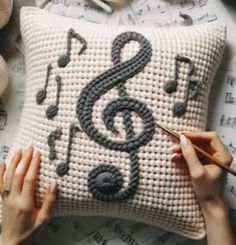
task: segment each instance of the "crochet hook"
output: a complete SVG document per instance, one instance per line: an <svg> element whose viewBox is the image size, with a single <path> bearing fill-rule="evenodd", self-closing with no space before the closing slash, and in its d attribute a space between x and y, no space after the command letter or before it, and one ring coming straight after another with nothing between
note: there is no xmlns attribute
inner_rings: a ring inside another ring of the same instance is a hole
<svg viewBox="0 0 236 245"><path fill-rule="evenodd" d="M225 165L217 159L213 157L208 153L206 152L202 149L196 145L192 143L193 146L196 151L206 157L210 160L215 164L217 165L226 171L230 173L235 176L236 176L236 171L235 171L231 168L229 166ZM179 142L180 140L180 135L176 132L170 129L169 129L158 123L155 123L156 125L157 126L163 130L163 131L169 135L170 135L174 138Z"/></svg>

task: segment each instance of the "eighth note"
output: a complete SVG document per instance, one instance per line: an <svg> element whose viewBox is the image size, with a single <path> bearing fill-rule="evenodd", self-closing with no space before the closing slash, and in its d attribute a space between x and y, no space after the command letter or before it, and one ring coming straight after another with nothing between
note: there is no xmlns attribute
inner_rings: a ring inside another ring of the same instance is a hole
<svg viewBox="0 0 236 245"><path fill-rule="evenodd" d="M177 91L178 80L178 76L179 64L177 63L184 63L188 64L189 68L188 71L187 84L187 88L184 100L183 102L176 102L173 107L172 109L174 116L180 117L181 116L185 114L187 109L187 104L190 99L195 99L199 91L199 82L192 78L193 75L195 71L195 68L193 62L188 58L183 56L177 55L175 58L175 64L174 79L166 82L163 89L166 93L171 94L176 91Z"/></svg>
<svg viewBox="0 0 236 245"><path fill-rule="evenodd" d="M59 99L60 98L61 86L62 85L61 82L61 78L60 76L56 76L56 80L55 78L57 85L57 90L56 101L55 105L51 105L47 108L46 113L46 115L48 119L52 119L53 117L57 115L58 111Z"/></svg>
<svg viewBox="0 0 236 245"><path fill-rule="evenodd" d="M60 76L56 76L55 81L56 79L57 86L57 90L56 101L55 105L49 105L49 106L46 111L46 115L48 119L52 119L53 117L57 115L58 111L59 100L60 96L61 88L61 78ZM36 100L39 105L41 105L47 97L47 91L50 74L50 73L52 69L51 63L48 67L47 72L47 76L45 84L44 89L39 90L37 94L36 95Z"/></svg>
<svg viewBox="0 0 236 245"><path fill-rule="evenodd" d="M73 124L70 125L69 137L67 150L66 161L61 162L57 167L56 169L57 175L61 177L65 175L69 170L70 157L71 151L71 146L73 142L73 139L77 132L81 132L81 130L77 125Z"/></svg>
<svg viewBox="0 0 236 245"><path fill-rule="evenodd" d="M82 45L82 47L79 52L78 55L82 54L87 47L87 43L86 40L72 29L70 29L67 34L67 49L66 54L60 56L58 60L58 66L62 68L65 68L67 66L71 59L70 56L71 58L72 43L72 39L74 38L78 40Z"/></svg>

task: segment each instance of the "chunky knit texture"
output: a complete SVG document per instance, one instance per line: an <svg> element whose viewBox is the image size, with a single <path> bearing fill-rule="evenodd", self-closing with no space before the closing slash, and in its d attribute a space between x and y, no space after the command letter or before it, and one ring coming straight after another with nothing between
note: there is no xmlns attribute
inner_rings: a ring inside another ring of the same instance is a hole
<svg viewBox="0 0 236 245"><path fill-rule="evenodd" d="M206 123L209 92L213 78L222 56L225 40L225 26L219 23L165 29L97 25L55 15L39 9L27 7L21 11L21 27L25 48L27 76L24 107L17 137L10 156L18 149L33 143L42 154L42 158L37 195L41 201L46 187L54 178L58 181L59 195L55 215L98 215L130 219L158 226L191 238L200 239L205 235L204 221L195 197L187 167L183 164L176 164L170 161L171 154L170 147L174 144L171 139L155 126L155 121L177 131L197 131L205 129Z"/></svg>

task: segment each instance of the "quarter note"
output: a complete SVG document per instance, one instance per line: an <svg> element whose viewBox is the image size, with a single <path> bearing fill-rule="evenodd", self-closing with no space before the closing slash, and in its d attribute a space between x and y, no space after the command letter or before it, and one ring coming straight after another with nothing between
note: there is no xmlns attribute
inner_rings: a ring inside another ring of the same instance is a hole
<svg viewBox="0 0 236 245"><path fill-rule="evenodd" d="M164 88L163 88L166 93L171 94L176 91L177 91L178 81L178 77L179 63L184 63L188 64L189 67L187 76L187 88L185 96L184 101L175 103L172 109L174 116L180 117L181 116L185 114L187 109L187 104L190 99L195 99L198 94L199 90L199 83L197 80L193 79L193 75L195 71L195 68L193 62L188 58L183 56L177 55L175 58L175 66L174 79L169 81L165 83Z"/></svg>
<svg viewBox="0 0 236 245"><path fill-rule="evenodd" d="M36 95L36 100L37 104L41 105L44 101L46 98L47 94L47 90L48 84L52 69L52 65L50 63L47 67L47 71L45 84L44 88L38 91Z"/></svg>
<svg viewBox="0 0 236 245"><path fill-rule="evenodd" d="M81 55L87 47L87 43L86 40L72 29L70 29L67 34L67 49L66 54L61 55L58 60L58 66L62 68L65 68L69 63L71 59L72 41L72 39L77 39L82 45L82 46L78 54L79 55Z"/></svg>
<svg viewBox="0 0 236 245"><path fill-rule="evenodd" d="M74 138L77 132L81 132L81 129L75 124L71 124L70 126L69 133L69 137L67 150L66 161L61 162L58 166L57 164L56 171L57 175L61 177L68 173L69 169L70 158L71 150L71 146L73 142L73 138Z"/></svg>
<svg viewBox="0 0 236 245"><path fill-rule="evenodd" d="M58 112L58 108L60 96L61 88L62 85L61 78L60 76L56 76L56 80L55 78L57 85L57 90L56 99L56 103L55 105L51 105L47 108L46 113L47 118L50 119L51 119L56 116Z"/></svg>

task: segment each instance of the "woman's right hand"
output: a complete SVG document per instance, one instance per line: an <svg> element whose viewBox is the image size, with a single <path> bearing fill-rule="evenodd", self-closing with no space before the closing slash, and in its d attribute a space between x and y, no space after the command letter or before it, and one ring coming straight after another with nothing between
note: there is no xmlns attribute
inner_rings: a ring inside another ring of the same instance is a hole
<svg viewBox="0 0 236 245"><path fill-rule="evenodd" d="M228 209L223 198L224 180L224 172L221 168L204 157L197 154L191 142L197 145L206 151L225 165L229 166L232 162L233 158L232 157L219 137L215 132L188 132L181 135L180 145L176 145L173 149L173 161L183 161L187 164L192 181L193 186L202 211L205 219L207 234L208 245L234 245L234 240L231 229L229 220Z"/></svg>
<svg viewBox="0 0 236 245"><path fill-rule="evenodd" d="M206 151L225 165L230 166L233 159L231 155L219 137L215 132L185 132L181 137L181 144L174 149L175 155L173 158L176 160L181 159L183 156L187 164L192 180L193 186L200 205L203 205L207 203L219 202L223 199L224 177L224 171L218 166L210 161L210 160L198 155L193 147L192 142L200 147Z"/></svg>

